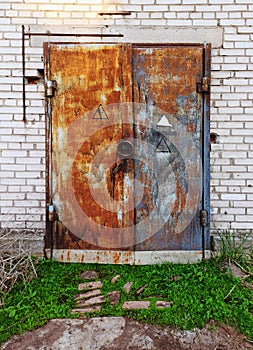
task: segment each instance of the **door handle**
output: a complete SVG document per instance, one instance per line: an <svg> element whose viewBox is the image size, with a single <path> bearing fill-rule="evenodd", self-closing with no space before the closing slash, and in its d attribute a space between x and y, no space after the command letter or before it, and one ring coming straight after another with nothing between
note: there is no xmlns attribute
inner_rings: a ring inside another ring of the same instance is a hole
<svg viewBox="0 0 253 350"><path fill-rule="evenodd" d="M129 140L123 140L119 142L117 150L118 156L119 154L120 159L124 159L131 158L133 156L134 152L134 147L133 143Z"/></svg>

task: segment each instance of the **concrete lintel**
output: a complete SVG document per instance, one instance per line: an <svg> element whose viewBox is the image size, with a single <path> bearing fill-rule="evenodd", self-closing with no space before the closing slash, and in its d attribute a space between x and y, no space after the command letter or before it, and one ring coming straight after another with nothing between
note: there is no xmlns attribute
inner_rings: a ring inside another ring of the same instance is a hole
<svg viewBox="0 0 253 350"><path fill-rule="evenodd" d="M109 26L108 28L102 27L95 27L53 26L47 26L45 31L45 26L30 26L30 33L49 33L73 34L73 36L62 37L60 36L31 36L31 45L40 47L44 41L53 42L111 42L120 43L124 42L133 43L180 43L184 44L195 43L202 43L206 42L211 43L214 48L221 47L223 39L223 29L219 27L176 27L154 26L147 26L143 27L135 26ZM104 38L98 37L75 37L75 34L83 34L81 33L90 34L123 34L125 37L108 37Z"/></svg>
<svg viewBox="0 0 253 350"><path fill-rule="evenodd" d="M202 251L120 251L98 250L76 250L58 249L54 249L53 252L53 257L56 261L67 262L90 263L113 264L147 265L159 264L167 262L180 263L196 263L202 259ZM205 251L205 257L209 259L211 255L210 251ZM51 255L50 254L50 249L46 250L47 256Z"/></svg>
<svg viewBox="0 0 253 350"><path fill-rule="evenodd" d="M134 43L180 43L184 44L195 43L211 43L213 47L219 47L222 45L223 37L223 29L219 27L166 27L162 26L144 27L129 27L121 26L123 27L116 26L118 27L110 27L103 30L103 33L119 33L124 34L124 38L117 38L117 41L120 41Z"/></svg>

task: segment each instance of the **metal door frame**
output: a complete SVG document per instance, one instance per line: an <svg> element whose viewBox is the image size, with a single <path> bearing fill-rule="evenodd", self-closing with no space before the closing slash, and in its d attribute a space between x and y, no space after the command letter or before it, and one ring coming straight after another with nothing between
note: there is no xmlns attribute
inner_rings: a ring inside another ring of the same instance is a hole
<svg viewBox="0 0 253 350"><path fill-rule="evenodd" d="M114 264L133 264L140 265L161 263L165 262L184 263L193 263L203 259L207 259L211 257L210 244L210 76L211 54L211 44L205 44L160 43L132 43L133 47L140 47L150 46L154 47L163 46L168 47L172 46L195 47L201 47L203 51L202 59L203 61L202 65L203 69L202 75L208 82L208 87L202 90L202 148L203 185L202 202L202 210L200 214L200 219L202 223L202 251L188 250L154 251L121 251L99 250L82 250L54 249L54 241L53 231L57 229L56 219L57 214L52 209L51 195L50 190L52 168L51 163L51 154L52 150L51 139L51 108L50 97L46 96L46 102L45 106L46 112L46 203L46 235L45 239L51 247L44 250L46 258L53 258L58 261L67 262L101 263ZM46 76L45 74L45 89L47 89L48 76L50 73L50 59L48 55L45 59ZM112 42L106 43L101 44L112 44L116 45L121 43ZM75 44L99 44L87 42L85 43L72 43ZM61 44L55 42L52 44Z"/></svg>

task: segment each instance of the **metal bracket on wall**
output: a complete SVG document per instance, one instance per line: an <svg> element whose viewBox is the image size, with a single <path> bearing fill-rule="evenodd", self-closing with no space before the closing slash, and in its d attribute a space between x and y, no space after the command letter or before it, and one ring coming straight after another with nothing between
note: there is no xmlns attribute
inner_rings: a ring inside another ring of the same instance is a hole
<svg viewBox="0 0 253 350"><path fill-rule="evenodd" d="M22 25L22 86L23 94L22 92L23 102L23 120L26 124L26 86L25 65L25 42L26 38L30 39L33 36L41 36L50 37L48 36L59 37L98 37L102 38L107 37L124 37L124 35L115 33L115 34L90 33L52 33L49 31L45 32L45 33L25 31L25 27L26 26Z"/></svg>

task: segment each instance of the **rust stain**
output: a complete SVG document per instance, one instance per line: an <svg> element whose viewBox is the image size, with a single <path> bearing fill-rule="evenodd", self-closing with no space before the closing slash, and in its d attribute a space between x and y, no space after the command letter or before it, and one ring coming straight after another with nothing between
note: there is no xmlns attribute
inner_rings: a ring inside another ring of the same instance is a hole
<svg viewBox="0 0 253 350"><path fill-rule="evenodd" d="M118 264L119 263L121 254L119 252L115 252L114 254L113 252L113 262L114 264Z"/></svg>
<svg viewBox="0 0 253 350"><path fill-rule="evenodd" d="M67 260L69 263L70 259L70 251L68 249L67 256Z"/></svg>

